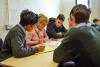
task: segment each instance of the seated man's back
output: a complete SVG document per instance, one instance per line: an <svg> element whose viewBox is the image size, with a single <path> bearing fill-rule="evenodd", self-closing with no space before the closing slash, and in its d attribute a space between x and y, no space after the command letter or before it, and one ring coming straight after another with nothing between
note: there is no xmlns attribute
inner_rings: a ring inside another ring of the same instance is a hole
<svg viewBox="0 0 100 67"><path fill-rule="evenodd" d="M89 7L88 9L85 5L79 4L80 5L75 5L72 9L70 13L69 20L68 18L69 24L69 28L70 28L68 32L66 34L64 39L60 45L60 46L57 47L54 52L53 59L56 62L63 63L71 61L74 61L76 65L75 67L100 67L100 33L97 29L93 27L88 25L89 22L88 22L91 10L90 12Z"/></svg>

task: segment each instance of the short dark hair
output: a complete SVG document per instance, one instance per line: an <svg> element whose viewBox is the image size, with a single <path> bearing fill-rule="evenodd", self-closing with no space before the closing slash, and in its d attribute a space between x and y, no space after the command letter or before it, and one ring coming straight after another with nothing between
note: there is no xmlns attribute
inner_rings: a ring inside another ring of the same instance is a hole
<svg viewBox="0 0 100 67"><path fill-rule="evenodd" d="M75 17L75 22L78 24L82 22L83 22L87 23L89 19L91 12L91 10L84 5L80 4L79 4L75 6L74 6L71 11L70 14L71 15Z"/></svg>
<svg viewBox="0 0 100 67"><path fill-rule="evenodd" d="M55 22L55 18L54 17L50 17L52 18L49 18L49 22Z"/></svg>
<svg viewBox="0 0 100 67"><path fill-rule="evenodd" d="M93 22L96 23L98 21L100 21L100 20L95 18L94 20L93 18Z"/></svg>
<svg viewBox="0 0 100 67"><path fill-rule="evenodd" d="M34 13L33 12L28 10L28 9L24 10L23 10L20 15L20 24L23 26L30 24L32 24L32 25L38 22L38 15Z"/></svg>
<svg viewBox="0 0 100 67"><path fill-rule="evenodd" d="M65 20L65 16L63 14L59 14L57 17L57 19L64 21Z"/></svg>

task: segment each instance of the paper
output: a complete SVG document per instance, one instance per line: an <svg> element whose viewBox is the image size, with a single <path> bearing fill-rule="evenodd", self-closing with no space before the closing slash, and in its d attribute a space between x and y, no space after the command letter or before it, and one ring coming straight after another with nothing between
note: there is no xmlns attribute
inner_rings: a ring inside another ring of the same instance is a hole
<svg viewBox="0 0 100 67"><path fill-rule="evenodd" d="M54 51L52 50L56 49L50 46L45 46L45 48L43 52L35 53L37 54L49 52Z"/></svg>

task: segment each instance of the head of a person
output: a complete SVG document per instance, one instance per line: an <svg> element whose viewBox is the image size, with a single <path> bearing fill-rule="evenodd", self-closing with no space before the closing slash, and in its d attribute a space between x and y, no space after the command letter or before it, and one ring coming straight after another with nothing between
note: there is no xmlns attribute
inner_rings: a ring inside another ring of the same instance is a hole
<svg viewBox="0 0 100 67"><path fill-rule="evenodd" d="M38 15L27 9L25 10L23 10L20 15L20 23L19 24L23 26L25 29L25 30L29 32L30 31L33 29L33 25L37 23L38 21Z"/></svg>
<svg viewBox="0 0 100 67"><path fill-rule="evenodd" d="M100 25L100 20L95 18L94 20L93 18L93 23L94 23L98 25Z"/></svg>
<svg viewBox="0 0 100 67"><path fill-rule="evenodd" d="M88 23L91 12L91 10L84 5L80 4L76 5L75 5L70 12L70 15L68 20L69 22L70 27L72 24L72 26L75 25L79 24L85 22L83 23Z"/></svg>
<svg viewBox="0 0 100 67"><path fill-rule="evenodd" d="M59 14L55 20L55 24L57 28L58 26L58 28L61 27L65 19L65 16L63 14Z"/></svg>
<svg viewBox="0 0 100 67"><path fill-rule="evenodd" d="M46 15L45 17L45 15L41 13L41 14L38 15L39 19L38 18L38 23L36 25L39 30L42 30L48 23L48 19Z"/></svg>
<svg viewBox="0 0 100 67"><path fill-rule="evenodd" d="M54 17L50 17L49 20L49 22L55 22L55 18Z"/></svg>
<svg viewBox="0 0 100 67"><path fill-rule="evenodd" d="M99 19L93 19L93 21L95 24L98 20Z"/></svg>

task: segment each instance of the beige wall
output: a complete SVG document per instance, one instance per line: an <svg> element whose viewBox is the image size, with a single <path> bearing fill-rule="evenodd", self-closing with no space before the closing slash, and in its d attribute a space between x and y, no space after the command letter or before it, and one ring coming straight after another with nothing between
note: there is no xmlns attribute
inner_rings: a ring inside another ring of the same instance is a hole
<svg viewBox="0 0 100 67"><path fill-rule="evenodd" d="M65 19L64 23L63 23L66 28L68 28L68 21L67 20L69 16L70 11L75 4L75 0L62 0L60 1L60 5L59 9L60 13L64 14L66 18Z"/></svg>
<svg viewBox="0 0 100 67"><path fill-rule="evenodd" d="M29 9L36 13L43 13L47 15L48 17L55 16L59 13L59 6L60 0L11 0L7 1L9 2L9 23L13 25L14 25L19 22L19 16L20 12L24 9Z"/></svg>
<svg viewBox="0 0 100 67"><path fill-rule="evenodd" d="M4 39L5 36L7 32L5 29L5 25L13 25L13 26L18 23L19 23L19 18L20 12L24 9L29 9L37 13L43 13L49 17L55 17L60 13L64 14L66 18L65 22L64 20L64 25L67 29L68 27L68 23L67 19L69 15L69 13L71 9L75 4L75 0L0 0L0 37ZM100 10L99 6L100 0L90 0L90 7L92 11L90 21L94 20L92 19L95 18L100 18Z"/></svg>
<svg viewBox="0 0 100 67"><path fill-rule="evenodd" d="M90 21L93 22L91 21L95 18L99 18L100 16L100 0L90 0L90 6L92 13L91 11L91 16Z"/></svg>
<svg viewBox="0 0 100 67"><path fill-rule="evenodd" d="M0 0L0 37L4 39L5 36L7 32L5 29L5 25L7 25L9 20L8 17L8 1L6 0Z"/></svg>

